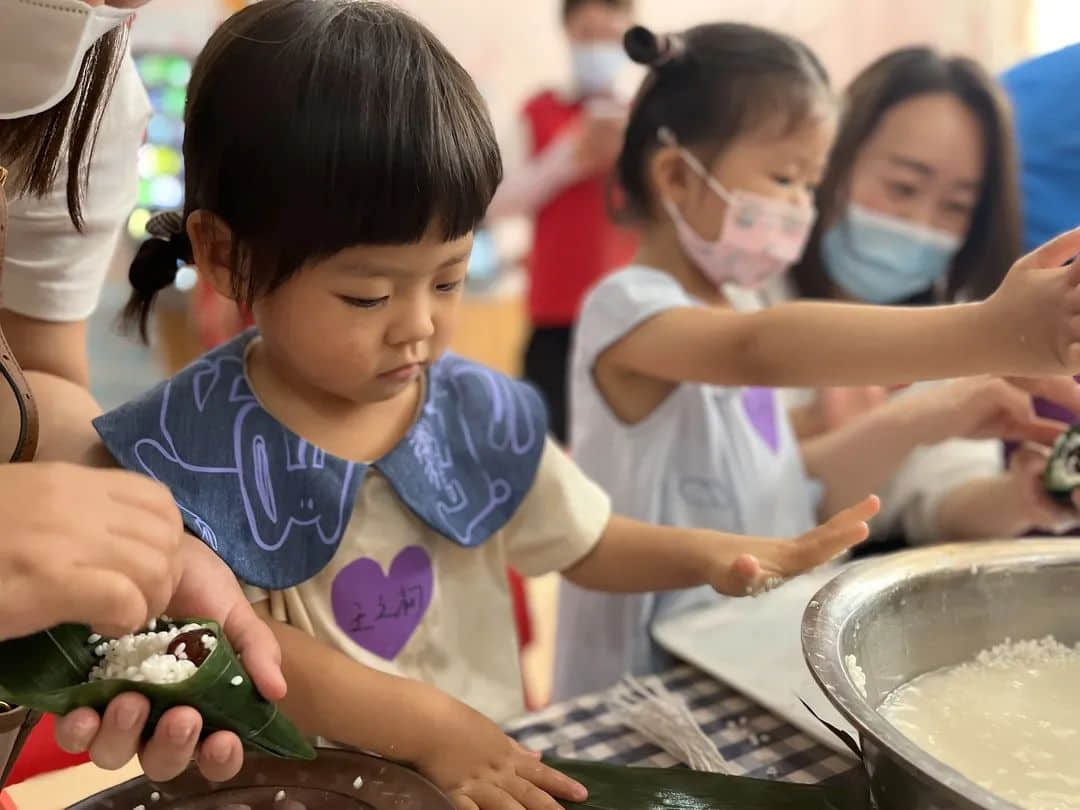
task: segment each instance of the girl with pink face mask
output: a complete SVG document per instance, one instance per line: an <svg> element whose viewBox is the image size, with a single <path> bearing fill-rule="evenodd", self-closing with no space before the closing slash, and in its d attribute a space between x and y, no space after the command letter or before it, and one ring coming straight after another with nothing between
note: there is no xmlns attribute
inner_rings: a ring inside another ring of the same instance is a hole
<svg viewBox="0 0 1080 810"><path fill-rule="evenodd" d="M893 400L840 429L799 445L773 386L890 385L979 374L1061 375L1072 363L1040 363L1033 354L1039 323L1057 333L1080 272L1058 267L1080 246L1080 231L1071 232L1020 261L986 302L913 309L807 302L761 309L756 292L799 260L816 218L813 199L835 136L836 110L823 67L805 45L786 36L743 24L710 24L662 38L638 26L624 38L629 57L651 68L633 105L616 171L624 219L637 226L640 248L634 264L612 274L591 291L582 308L571 363L571 444L580 467L610 493L616 511L657 524L792 537L885 483L913 448L955 436L1052 438L1062 425L1033 415L1030 391L1053 388L1055 398L1075 403L1078 387L1065 376L1034 380L978 377ZM649 639L652 621L722 598L701 590L629 596L592 593L565 582L561 598L555 685L556 698L605 688L627 671L646 674L671 664Z"/></svg>

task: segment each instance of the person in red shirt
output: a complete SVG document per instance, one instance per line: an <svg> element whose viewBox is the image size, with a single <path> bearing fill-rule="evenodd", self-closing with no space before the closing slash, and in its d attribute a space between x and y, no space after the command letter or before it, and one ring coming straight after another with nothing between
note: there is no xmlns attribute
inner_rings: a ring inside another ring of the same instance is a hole
<svg viewBox="0 0 1080 810"><path fill-rule="evenodd" d="M529 158L525 164L507 174L488 211L488 220L509 216L528 216L534 219L533 243L528 262L529 278L528 312L532 331L524 359L524 376L540 389L548 404L552 434L565 444L567 440L567 375L572 329L585 293L610 270L625 265L636 252L632 235L614 225L608 216L607 179L622 146L627 108L615 98L616 77L628 63L620 41L631 22L633 0L563 0L563 25L570 46L573 80L571 91L545 90L528 101L522 113Z"/></svg>

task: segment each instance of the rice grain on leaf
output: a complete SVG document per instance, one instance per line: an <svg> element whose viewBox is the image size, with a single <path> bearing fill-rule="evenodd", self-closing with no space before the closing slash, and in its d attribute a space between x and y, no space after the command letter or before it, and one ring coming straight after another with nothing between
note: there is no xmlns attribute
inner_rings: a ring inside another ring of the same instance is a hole
<svg viewBox="0 0 1080 810"><path fill-rule="evenodd" d="M217 622L191 618L180 625L198 624L217 638L217 642L189 677L172 683L153 683L122 678L89 681L91 671L101 663L89 628L75 624L61 625L37 634L0 643L0 701L62 716L77 708L88 707L102 711L113 698L124 692L139 692L149 699L151 706L147 735L165 711L179 705L192 706L202 714L205 735L221 729L235 732L246 745L280 757L310 760L316 756L313 748L276 706L259 695ZM242 678L239 685L232 684L236 678Z"/></svg>

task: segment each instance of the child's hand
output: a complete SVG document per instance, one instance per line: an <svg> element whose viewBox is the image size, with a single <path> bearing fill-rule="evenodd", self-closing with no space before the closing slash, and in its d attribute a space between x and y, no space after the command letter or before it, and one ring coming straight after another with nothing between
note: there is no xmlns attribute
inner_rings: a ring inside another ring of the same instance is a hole
<svg viewBox="0 0 1080 810"><path fill-rule="evenodd" d="M543 764L538 754L528 751L506 735L486 717L456 701L445 701L439 711L444 716L432 718L433 730L429 752L413 765L448 795L458 810L562 810L556 798L579 803L588 797L585 788L570 778Z"/></svg>
<svg viewBox="0 0 1080 810"><path fill-rule="evenodd" d="M996 292L982 305L989 316L983 323L984 335L1011 362L1031 375L1080 373L1080 262L1064 267L1065 262L1080 252L1080 229L1074 229L1045 244L1015 263Z"/></svg>
<svg viewBox="0 0 1080 810"><path fill-rule="evenodd" d="M880 503L876 496L869 496L861 502L836 514L824 524L794 540L757 538L747 537L742 547L745 552L733 557L728 541L721 545L710 582L718 592L733 596L743 596L771 589L787 579L810 570L835 558L867 537L869 533L867 522L879 511Z"/></svg>

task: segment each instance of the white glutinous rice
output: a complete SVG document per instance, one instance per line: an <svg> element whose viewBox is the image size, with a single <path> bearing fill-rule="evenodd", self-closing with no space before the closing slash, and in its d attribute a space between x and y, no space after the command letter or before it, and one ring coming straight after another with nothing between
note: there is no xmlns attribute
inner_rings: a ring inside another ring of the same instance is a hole
<svg viewBox="0 0 1080 810"><path fill-rule="evenodd" d="M353 783L353 788L357 790L362 789L364 782L362 776L357 776Z"/></svg>
<svg viewBox="0 0 1080 810"><path fill-rule="evenodd" d="M152 802L156 802L160 801L161 795L159 792L155 791L156 792L152 792L150 797Z"/></svg>
<svg viewBox="0 0 1080 810"><path fill-rule="evenodd" d="M277 802L281 802L285 800L286 794L284 790L280 790L276 793L274 801Z"/></svg>
<svg viewBox="0 0 1080 810"><path fill-rule="evenodd" d="M981 652L963 663L926 673L899 687L886 698L878 710L898 730L938 760L1015 806L1031 810L1065 810L1080 807L1080 785L1076 764L1080 740L1080 702L1076 698L1080 674L1080 645L1070 646L1049 637L1014 642L1010 640Z"/></svg>
<svg viewBox="0 0 1080 810"><path fill-rule="evenodd" d="M234 686L239 686L243 684L243 680L242 676L237 675L230 680L230 684Z"/></svg>
<svg viewBox="0 0 1080 810"><path fill-rule="evenodd" d="M201 629L201 625L191 624L183 627L125 635L102 643L94 650L101 660L90 672L89 681L119 679L160 684L173 683L185 680L196 672L198 666L192 661L179 659L174 655L167 652L170 643L178 636L188 631Z"/></svg>
<svg viewBox="0 0 1080 810"><path fill-rule="evenodd" d="M867 681L865 673L861 668L855 655L848 654L845 659L845 664L849 678L861 696L865 699L867 698L866 683Z"/></svg>

